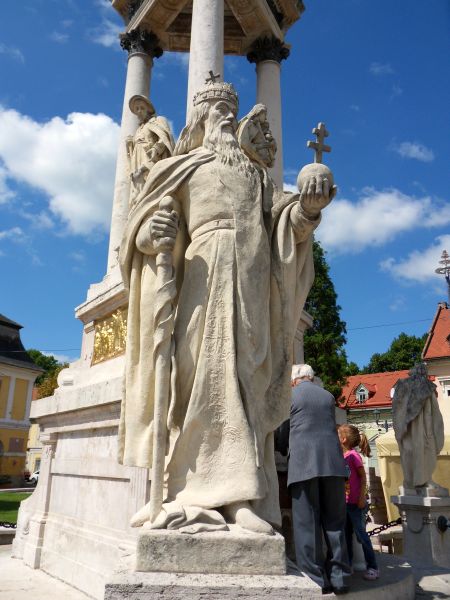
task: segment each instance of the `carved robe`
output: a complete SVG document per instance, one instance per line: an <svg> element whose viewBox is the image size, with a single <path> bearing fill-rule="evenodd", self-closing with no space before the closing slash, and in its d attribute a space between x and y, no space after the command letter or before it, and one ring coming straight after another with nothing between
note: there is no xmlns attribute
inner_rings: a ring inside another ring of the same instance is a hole
<svg viewBox="0 0 450 600"><path fill-rule="evenodd" d="M129 305L125 395L123 400L119 433L119 459L123 464L151 467L152 423L154 386L152 358L152 311L155 288L155 256L142 253L136 246L136 238L141 227L155 211L163 195L173 195L194 181L196 171L204 170L208 182L204 210L212 210L210 221L196 228L192 225L194 206L190 204L188 217L182 215L174 255L179 290L174 334L175 346L172 364L172 386L168 425L171 430L171 448L168 459L167 502L185 509L183 517L169 518L165 526L182 528L187 524L192 511L208 516L208 511L238 501L250 501L260 518L279 525L278 489L273 447L273 431L288 417L290 404L290 376L293 340L300 314L314 277L311 234L318 222L302 218L293 226L291 211L298 211L298 195L280 195L270 211L273 191L269 178L262 178L257 170L250 178L220 163L214 153L201 148L186 155L168 159L155 166L136 206L130 215L121 248L120 259L124 280L129 289ZM214 202L207 203L208 194L222 200L215 216Z"/></svg>
<svg viewBox="0 0 450 600"><path fill-rule="evenodd" d="M140 175L130 179L131 183L130 198L132 203L143 188L149 173L155 164L159 161L172 155L174 144L173 138L168 121L163 117L157 116L153 116L146 122L139 125L128 151L130 175L136 174L143 168Z"/></svg>

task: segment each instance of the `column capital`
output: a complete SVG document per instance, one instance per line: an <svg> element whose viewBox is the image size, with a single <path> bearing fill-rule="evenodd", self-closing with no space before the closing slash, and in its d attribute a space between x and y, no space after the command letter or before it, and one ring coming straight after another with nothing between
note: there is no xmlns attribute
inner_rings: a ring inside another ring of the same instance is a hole
<svg viewBox="0 0 450 600"><path fill-rule="evenodd" d="M283 60L288 58L290 51L289 47L280 40L273 36L269 37L265 36L257 39L252 45L251 49L247 54L247 58L249 62L258 64L259 62L271 60L279 63Z"/></svg>
<svg viewBox="0 0 450 600"><path fill-rule="evenodd" d="M144 53L154 58L158 58L162 56L164 50L160 47L158 38L154 33L137 28L127 33L120 34L120 46L131 55L137 53Z"/></svg>

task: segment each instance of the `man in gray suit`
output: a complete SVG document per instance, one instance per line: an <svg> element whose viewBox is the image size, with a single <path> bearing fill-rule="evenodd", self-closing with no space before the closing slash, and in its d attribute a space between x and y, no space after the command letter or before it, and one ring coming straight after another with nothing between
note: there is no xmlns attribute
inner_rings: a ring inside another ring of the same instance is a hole
<svg viewBox="0 0 450 600"><path fill-rule="evenodd" d="M348 563L345 535L346 506L345 501L345 479L347 475L345 463L336 430L334 397L327 391L313 383L314 373L310 365L294 365L292 374L293 384L290 420L288 485L292 498L292 516L297 563L300 569L322 588L323 593L343 594L347 592L346 575L350 570ZM324 557L323 537L328 551Z"/></svg>

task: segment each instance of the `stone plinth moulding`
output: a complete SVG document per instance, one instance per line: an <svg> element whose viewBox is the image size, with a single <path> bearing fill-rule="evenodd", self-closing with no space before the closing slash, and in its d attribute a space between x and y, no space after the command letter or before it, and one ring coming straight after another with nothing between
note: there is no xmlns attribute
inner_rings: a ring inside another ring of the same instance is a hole
<svg viewBox="0 0 450 600"><path fill-rule="evenodd" d="M399 496L391 496L391 501L397 506L402 519L403 532L404 554L408 561L413 565L422 568L431 568L435 567L450 568L450 531L442 532L436 524L440 516L450 517L450 499L448 491L444 489L447 495L438 496L402 495L401 490Z"/></svg>
<svg viewBox="0 0 450 600"><path fill-rule="evenodd" d="M23 557L24 563L34 569L40 567L45 527L47 521L50 499L52 479L51 472L51 467L57 443L57 434L41 432L40 436L40 440L42 444L42 457L41 461L39 481L32 497L34 512L28 524L28 529L26 533L29 539Z"/></svg>
<svg viewBox="0 0 450 600"><path fill-rule="evenodd" d="M274 166L270 171L272 177L278 187L282 190L283 182L282 124L281 103L281 85L280 81L281 71L281 61L287 59L290 53L289 47L280 40L274 37L263 37L256 40L247 54L248 61L256 64L257 82L257 102L265 104L268 110L268 118L272 133L277 143L278 148Z"/></svg>
<svg viewBox="0 0 450 600"><path fill-rule="evenodd" d="M120 245L123 229L127 219L130 186L125 139L136 132L139 123L137 116L131 112L128 105L130 98L134 95L139 95L149 96L151 73L154 58L162 57L163 52L158 39L154 33L139 29L135 29L128 33L124 33L120 37L121 47L128 52L128 61L120 135L116 167L116 171L108 256L108 272L117 265L118 249Z"/></svg>

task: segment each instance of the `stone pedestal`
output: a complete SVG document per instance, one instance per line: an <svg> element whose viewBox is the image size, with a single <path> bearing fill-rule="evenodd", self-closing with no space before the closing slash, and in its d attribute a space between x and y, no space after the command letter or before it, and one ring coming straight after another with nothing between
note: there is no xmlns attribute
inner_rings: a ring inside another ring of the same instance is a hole
<svg viewBox="0 0 450 600"><path fill-rule="evenodd" d="M247 533L237 526L230 526L230 531L205 532L193 535L164 530L143 530L138 536L136 556L136 571L151 572L161 572L219 574L284 575L286 571L285 548L284 538L279 534L271 536Z"/></svg>
<svg viewBox="0 0 450 600"><path fill-rule="evenodd" d="M421 496L417 494L406 494L391 497L392 502L397 505L402 518L403 530L404 555L413 566L424 567L450 567L450 529L442 533L437 526L437 520L440 515L450 518L450 496Z"/></svg>
<svg viewBox="0 0 450 600"><path fill-rule="evenodd" d="M104 600L189 600L318 600L324 597L320 587L296 570L287 575L204 574L174 573L145 573L124 571L116 573L106 582ZM380 555L379 559L382 575L378 580L369 583L356 573L349 581L350 593L345 597L349 600L377 600L384 598L395 600L413 600L415 596L415 585L412 570L406 563L391 555ZM265 560L262 554L259 559Z"/></svg>

